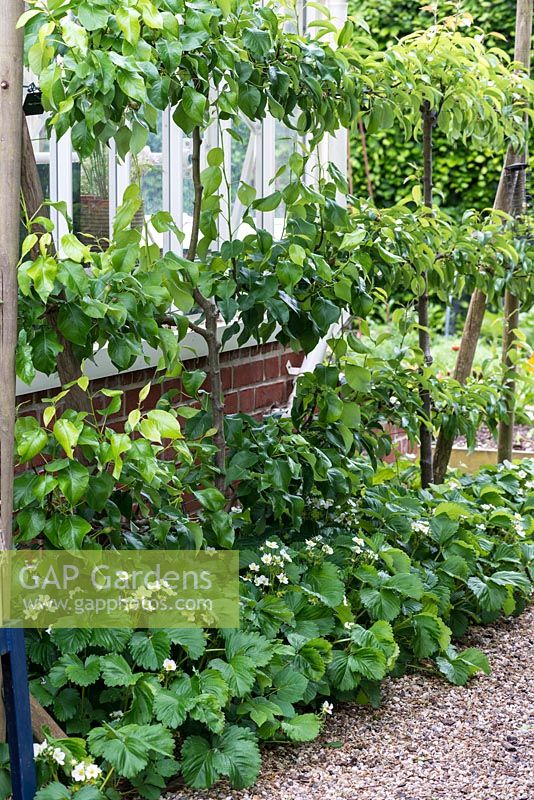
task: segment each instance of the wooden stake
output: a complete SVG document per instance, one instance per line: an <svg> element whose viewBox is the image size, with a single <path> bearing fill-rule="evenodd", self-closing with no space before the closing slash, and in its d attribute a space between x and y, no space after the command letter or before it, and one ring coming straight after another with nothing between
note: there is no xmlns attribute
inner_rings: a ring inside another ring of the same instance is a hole
<svg viewBox="0 0 534 800"><path fill-rule="evenodd" d="M14 432L16 395L15 374L15 354L17 338L17 265L19 254L21 145L22 141L21 115L23 76L22 51L22 31L16 31L16 23L23 10L23 0L10 0L2 4L0 16L0 142L0 176L2 187L0 194L0 430L0 549L12 549L12 520L14 453Z"/></svg>

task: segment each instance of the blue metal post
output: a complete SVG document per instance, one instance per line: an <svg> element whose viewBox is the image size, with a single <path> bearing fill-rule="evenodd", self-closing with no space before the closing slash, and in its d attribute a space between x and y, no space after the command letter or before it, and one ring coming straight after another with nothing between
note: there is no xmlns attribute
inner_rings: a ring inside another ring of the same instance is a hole
<svg viewBox="0 0 534 800"><path fill-rule="evenodd" d="M33 751L33 744L25 647L23 630L3 628L0 631L0 658L2 667L4 702L6 718L7 738L9 746L13 800L33 800L36 792L36 778Z"/></svg>

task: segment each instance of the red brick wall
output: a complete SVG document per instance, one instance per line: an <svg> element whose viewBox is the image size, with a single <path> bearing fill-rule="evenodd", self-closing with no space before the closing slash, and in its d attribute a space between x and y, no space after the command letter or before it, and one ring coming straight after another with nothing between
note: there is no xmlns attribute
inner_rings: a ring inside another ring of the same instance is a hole
<svg viewBox="0 0 534 800"><path fill-rule="evenodd" d="M225 393L225 408L227 413L243 412L257 416L286 403L293 389L294 377L288 374L286 366L289 361L294 367L301 364L303 356L286 349L277 343L270 343L225 352L221 354L223 388ZM149 382L158 379L155 367L132 372L127 372L92 381L90 388L93 393L104 387L112 389L120 388L124 392L121 409L109 419L114 425L123 422L130 411L137 407L139 391ZM159 383L154 383L142 407L146 409L154 407L162 394L172 389L179 390L174 401L178 406L191 400L183 392L180 379L169 379ZM43 407L40 398L53 396L58 390L52 390L27 394L18 398L22 413L32 413L39 417ZM185 365L187 370L206 369L206 357L186 360ZM94 405L102 407L109 403L109 399L101 396ZM201 388L209 391L209 378Z"/></svg>

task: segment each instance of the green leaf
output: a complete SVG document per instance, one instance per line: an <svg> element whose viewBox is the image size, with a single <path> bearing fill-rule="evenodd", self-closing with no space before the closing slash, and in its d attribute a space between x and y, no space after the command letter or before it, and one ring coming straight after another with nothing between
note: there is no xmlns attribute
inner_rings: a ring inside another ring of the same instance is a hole
<svg viewBox="0 0 534 800"><path fill-rule="evenodd" d="M95 683L98 679L100 675L100 660L98 656L94 655L89 655L83 663L76 655L65 655L60 659L58 663L63 663L66 675L69 681L77 685L85 687Z"/></svg>
<svg viewBox="0 0 534 800"><path fill-rule="evenodd" d="M61 249L66 258L78 263L91 260L91 255L89 247L85 245L73 234L68 234L62 235L61 242Z"/></svg>
<svg viewBox="0 0 534 800"><path fill-rule="evenodd" d="M111 687L118 686L132 686L136 681L138 676L133 674L129 665L121 655L114 653L100 658L101 669L102 677L106 685Z"/></svg>
<svg viewBox="0 0 534 800"><path fill-rule="evenodd" d="M207 103L206 97L202 94L191 87L186 86L183 91L181 102L181 106L184 112L194 126L202 124Z"/></svg>
<svg viewBox="0 0 534 800"><path fill-rule="evenodd" d="M93 755L105 758L115 769L120 776L131 778L138 774L148 763L150 749L143 733L148 726L143 726L132 724L116 730L110 728L98 727L92 730L88 736L88 744Z"/></svg>
<svg viewBox="0 0 534 800"><path fill-rule="evenodd" d="M46 328L37 332L32 340L33 362L36 369L47 374L53 374L57 369L57 355L63 351L63 346L60 342L56 333Z"/></svg>
<svg viewBox="0 0 534 800"><path fill-rule="evenodd" d="M194 628L188 628L186 629L165 629L173 644L177 644L183 647L189 658L193 660L198 660L204 653L206 646L206 635L202 629Z"/></svg>
<svg viewBox="0 0 534 800"><path fill-rule="evenodd" d="M176 694L171 690L158 689L154 699L153 710L156 717L159 721L171 729L175 729L179 727L185 722L188 712L197 702L196 698L192 695Z"/></svg>
<svg viewBox="0 0 534 800"><path fill-rule="evenodd" d="M366 678L370 680L382 680L386 673L386 658L383 652L369 647L352 645L350 649L349 663L352 671L362 674Z"/></svg>
<svg viewBox="0 0 534 800"><path fill-rule="evenodd" d="M96 140L93 134L89 129L85 120L80 120L71 128L71 138L74 149L81 158L85 158L91 155L96 145Z"/></svg>
<svg viewBox="0 0 534 800"><path fill-rule="evenodd" d="M161 60L166 69L169 73L173 73L179 65L182 57L182 45L178 40L170 39L159 39L156 44L156 49Z"/></svg>
<svg viewBox="0 0 534 800"><path fill-rule="evenodd" d="M93 324L91 319L74 303L68 303L61 306L57 318L57 325L65 339L80 346L85 346L88 334Z"/></svg>
<svg viewBox="0 0 534 800"><path fill-rule="evenodd" d="M123 92L129 97L141 103L145 102L147 96L147 92L144 79L141 75L128 72L119 71L117 79L119 85Z"/></svg>
<svg viewBox="0 0 534 800"><path fill-rule="evenodd" d="M470 677L480 671L487 675L491 673L491 669L487 658L482 652L475 648L469 648L458 655L452 647L448 649L446 657L437 656L436 661L438 667L451 683L462 686L466 684Z"/></svg>
<svg viewBox="0 0 534 800"><path fill-rule="evenodd" d="M66 515L62 517L57 530L57 537L58 543L64 550L74 550L81 549L84 538L92 529L91 525L88 521L77 515Z"/></svg>
<svg viewBox="0 0 534 800"><path fill-rule="evenodd" d="M65 629L67 628L53 628L51 634L51 640L57 646L61 653L77 653L84 649L88 645L91 640L91 632L89 629L81 628Z"/></svg>
<svg viewBox="0 0 534 800"><path fill-rule="evenodd" d="M68 465L57 474L59 486L63 494L70 504L72 506L78 503L85 493L89 483L89 471L87 467L76 461L71 461Z"/></svg>
<svg viewBox="0 0 534 800"><path fill-rule="evenodd" d="M430 614L424 613L420 613L413 616L412 621L414 632L413 648L415 653L418 658L425 658L439 650L445 651L450 644L451 632L441 619Z"/></svg>
<svg viewBox="0 0 534 800"><path fill-rule="evenodd" d="M16 422L15 429L15 436L17 453L23 463L31 460L42 451L48 442L48 435L46 431L40 427L36 419L28 416L19 418Z"/></svg>
<svg viewBox="0 0 534 800"><path fill-rule="evenodd" d="M386 588L395 590L399 592L404 596L412 598L417 600L421 598L424 592L424 587L421 580L418 575L411 573L397 573L386 580L383 585Z"/></svg>
<svg viewBox="0 0 534 800"><path fill-rule="evenodd" d="M252 204L252 207L257 210L265 212L273 211L279 206L282 201L282 193L278 190L273 193L267 196L254 201Z"/></svg>
<svg viewBox="0 0 534 800"><path fill-rule="evenodd" d="M140 35L140 23L139 14L135 9L124 6L118 6L116 13L116 20L119 28L129 43L135 45L139 41Z"/></svg>
<svg viewBox="0 0 534 800"><path fill-rule="evenodd" d="M369 391L371 379L371 373L367 368L351 364L346 364L344 368L344 372L347 383L353 390L360 393L364 393Z"/></svg>
<svg viewBox="0 0 534 800"><path fill-rule="evenodd" d="M352 691L359 685L360 675L354 672L349 654L346 650L334 650L332 654L332 660L328 667L328 674L332 682L333 686L341 691Z"/></svg>
<svg viewBox="0 0 534 800"><path fill-rule="evenodd" d="M64 784L57 782L52 782L39 789L35 795L34 800L69 800L72 796L71 792Z"/></svg>
<svg viewBox="0 0 534 800"><path fill-rule="evenodd" d="M344 583L340 580L337 568L333 563L325 562L322 565L313 567L303 575L301 586L302 590L318 598L329 607L335 607L341 604L345 593Z"/></svg>
<svg viewBox="0 0 534 800"><path fill-rule="evenodd" d="M271 36L268 31L255 28L245 28L242 33L242 38L244 46L254 54L254 58L262 58L268 53L272 46Z"/></svg>
<svg viewBox="0 0 534 800"><path fill-rule="evenodd" d="M226 504L226 500L223 494L218 490L212 487L206 489L193 492L194 495L199 502L206 510L214 512L222 510Z"/></svg>
<svg viewBox="0 0 534 800"><path fill-rule="evenodd" d="M201 736L191 736L186 739L182 748L182 769L185 781L190 786L197 789L211 787L220 776L228 777L232 786L239 789L245 788L253 784L259 773L261 759L256 739L250 730L232 725L227 727L221 735L213 737L211 743Z"/></svg>
<svg viewBox="0 0 534 800"><path fill-rule="evenodd" d="M473 577L468 580L467 584L469 588L477 598L483 610L493 613L501 610L508 595L506 587L493 583L488 579L481 579L477 577Z"/></svg>
<svg viewBox="0 0 534 800"><path fill-rule="evenodd" d="M239 697L244 697L252 688L255 682L256 668L253 660L247 656L243 655L235 655L228 663L220 659L215 659L210 662L210 667L220 671L234 696Z"/></svg>
<svg viewBox="0 0 534 800"><path fill-rule="evenodd" d="M376 589L368 587L363 587L360 591L360 597L365 607L369 612L372 619L381 619L389 621L393 620L399 615L401 607L401 602L396 592L390 589L384 588Z"/></svg>
<svg viewBox="0 0 534 800"><path fill-rule="evenodd" d="M208 197L216 192L220 186L222 181L222 170L217 166L209 166L201 172L201 181L204 191L204 196Z"/></svg>
<svg viewBox="0 0 534 800"><path fill-rule="evenodd" d="M50 258L38 257L27 271L28 276L33 280L35 290L44 304L46 303L53 289L58 270L58 265L54 258Z"/></svg>
<svg viewBox="0 0 534 800"><path fill-rule="evenodd" d="M81 427L76 425L69 420L63 418L56 421L53 428L53 433L56 440L62 447L69 459L74 459L74 449L77 445L81 431Z"/></svg>
<svg viewBox="0 0 534 800"><path fill-rule="evenodd" d="M290 741L297 742L304 742L311 741L319 735L321 725L320 720L315 714L309 713L296 716L286 721L282 721L281 726L282 729Z"/></svg>
<svg viewBox="0 0 534 800"><path fill-rule="evenodd" d="M21 541L30 541L37 537L44 529L46 521L46 515L42 509L34 508L29 508L19 511L16 517L16 524L19 530L18 539Z"/></svg>
<svg viewBox="0 0 534 800"><path fill-rule="evenodd" d="M152 441L160 442L164 439L169 439L174 440L179 438L183 438L179 422L175 416L169 412L159 409L155 409L148 412L146 418L139 424L139 430L144 437Z"/></svg>
<svg viewBox="0 0 534 800"><path fill-rule="evenodd" d="M164 660L170 656L170 639L167 633L163 630L147 631L136 631L133 635L129 644L129 648L133 658L140 667L154 671L161 668Z"/></svg>
<svg viewBox="0 0 534 800"><path fill-rule="evenodd" d="M77 15L80 22L86 30L91 31L101 29L106 27L110 14L109 9L98 6L88 0L79 4Z"/></svg>
<svg viewBox="0 0 534 800"><path fill-rule="evenodd" d="M19 379L28 385L31 385L36 375L36 370L33 363L33 354L31 345L28 344L26 331L22 330L19 335L16 353L16 374Z"/></svg>
<svg viewBox="0 0 534 800"><path fill-rule="evenodd" d="M55 717L61 721L66 721L75 717L79 709L80 703L80 697L78 691L72 687L67 687L58 693L55 697L53 707Z"/></svg>
<svg viewBox="0 0 534 800"><path fill-rule="evenodd" d="M276 702L294 703L302 700L305 691L308 685L308 679L302 674L298 672L291 667L287 666L277 672L274 677L273 682L273 688L275 688L276 692L271 699Z"/></svg>

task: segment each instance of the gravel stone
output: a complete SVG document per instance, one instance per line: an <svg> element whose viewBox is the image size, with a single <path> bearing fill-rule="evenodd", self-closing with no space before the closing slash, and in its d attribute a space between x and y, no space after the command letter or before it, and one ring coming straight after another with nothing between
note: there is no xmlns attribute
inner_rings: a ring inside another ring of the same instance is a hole
<svg viewBox="0 0 534 800"><path fill-rule="evenodd" d="M248 790L234 791L222 782L210 790L194 791L186 789L167 795L166 800L307 800L312 797L321 800L534 800L534 606L530 606L518 619L503 619L491 626L473 629L464 642L468 646L477 646L491 658L492 674L474 677L466 687L455 687L438 678L418 673L384 681L383 704L378 710L351 704L340 705L328 720L319 740L296 748L288 744L263 748L264 762L258 782Z"/></svg>

